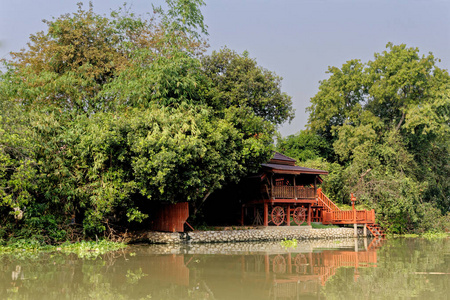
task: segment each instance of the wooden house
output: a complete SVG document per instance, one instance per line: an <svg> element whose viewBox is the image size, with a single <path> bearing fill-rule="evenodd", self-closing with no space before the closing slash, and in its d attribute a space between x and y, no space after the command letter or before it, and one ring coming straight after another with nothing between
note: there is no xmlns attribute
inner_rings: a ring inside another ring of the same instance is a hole
<svg viewBox="0 0 450 300"><path fill-rule="evenodd" d="M382 234L381 230L375 223L375 210L355 210L353 205L353 210L345 211L338 208L322 191L318 186L322 181L321 175L328 175L327 171L296 166L296 160L275 151L273 158L267 163L261 165L261 169L258 174L248 177L245 182L246 192L245 199L242 204L241 215L241 225L282 226L301 225L306 222L309 226L312 222L320 222L324 224L363 224L377 236ZM356 200L352 194L352 204Z"/></svg>
<svg viewBox="0 0 450 300"><path fill-rule="evenodd" d="M299 225L305 222L309 225L313 219L317 221L319 210L317 204L318 184L322 182L321 175L327 175L327 171L308 168L297 166L295 160L275 151L273 158L267 163L261 165L261 170L259 174L247 178L246 183L248 190L246 196L247 200L242 204L242 223L248 223L249 220L253 225L259 225L268 226L272 224L277 226L284 225L290 226L292 222L286 222L292 218L294 222Z"/></svg>
<svg viewBox="0 0 450 300"><path fill-rule="evenodd" d="M319 186L322 181L321 176L328 175L327 171L296 166L296 160L275 151L273 158L268 162L261 165L260 172L246 178L238 185L229 187L228 191L222 190L213 195L203 208L208 224L215 225L226 223L232 226L236 224L258 226L286 226L308 224L312 222L320 222L324 224L354 224L356 229L356 224L362 224L376 236L383 235L382 231L375 223L375 210L355 210L354 205L352 210L346 211L341 210L324 194ZM185 225L191 226L186 222L189 216L189 203L159 205L156 210L152 222L152 229L160 231L183 232ZM356 199L352 196L353 204Z"/></svg>

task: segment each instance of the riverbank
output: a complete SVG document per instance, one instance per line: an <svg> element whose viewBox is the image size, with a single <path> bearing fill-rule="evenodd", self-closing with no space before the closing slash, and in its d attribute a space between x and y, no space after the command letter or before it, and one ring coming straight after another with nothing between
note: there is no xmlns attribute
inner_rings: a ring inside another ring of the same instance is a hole
<svg viewBox="0 0 450 300"><path fill-rule="evenodd" d="M371 242L370 238L339 238L334 239L324 239L304 240L291 247L286 247L279 241L251 242L221 243L205 243L165 244L156 244L146 248L140 248L148 254L224 254L230 255L251 254L267 254L304 253L309 253L319 249L326 249L330 250L338 248L352 251L356 249L361 250L367 250L368 246Z"/></svg>
<svg viewBox="0 0 450 300"><path fill-rule="evenodd" d="M279 227L272 226L268 227L256 227L251 229L235 227L231 230L222 230L196 231L181 233L171 233L150 231L128 236L124 238L124 242L129 243L169 244L198 243L217 243L248 242L279 241L286 239L308 240L319 239L354 238L354 229L345 227L335 228L315 229L310 226L281 226ZM364 233L362 228L358 228L357 233L358 237L364 237ZM367 230L367 237L372 235Z"/></svg>

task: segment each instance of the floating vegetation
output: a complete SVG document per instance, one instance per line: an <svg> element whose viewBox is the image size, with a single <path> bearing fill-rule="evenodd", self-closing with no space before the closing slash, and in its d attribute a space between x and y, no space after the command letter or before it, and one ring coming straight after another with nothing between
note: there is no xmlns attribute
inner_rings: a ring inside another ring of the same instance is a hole
<svg viewBox="0 0 450 300"><path fill-rule="evenodd" d="M427 239L441 239L446 238L450 236L449 233L441 232L427 232L422 235L422 236Z"/></svg>
<svg viewBox="0 0 450 300"><path fill-rule="evenodd" d="M392 237L412 238L419 238L421 237L427 239L441 239L445 238L450 237L450 233L442 232L436 232L431 231L420 234L413 233L409 234L400 234L389 235Z"/></svg>
<svg viewBox="0 0 450 300"><path fill-rule="evenodd" d="M20 239L13 241L0 243L0 256L9 255L18 258L28 258L36 256L42 253L57 252L67 254L73 253L82 258L95 258L106 253L122 249L127 246L123 243L112 242L106 240L74 242L75 243L67 242L60 245L48 245L36 239Z"/></svg>
<svg viewBox="0 0 450 300"><path fill-rule="evenodd" d="M290 240L285 238L285 239L280 242L281 246L282 246L287 250L289 248L296 248L297 246L297 240L295 239Z"/></svg>
<svg viewBox="0 0 450 300"><path fill-rule="evenodd" d="M99 241L85 241L73 243L68 242L64 243L58 247L56 247L56 251L60 251L64 253L73 253L77 254L81 258L87 258L96 257L105 254L109 252L116 251L124 248L127 246L123 243L118 243L105 240L101 240Z"/></svg>

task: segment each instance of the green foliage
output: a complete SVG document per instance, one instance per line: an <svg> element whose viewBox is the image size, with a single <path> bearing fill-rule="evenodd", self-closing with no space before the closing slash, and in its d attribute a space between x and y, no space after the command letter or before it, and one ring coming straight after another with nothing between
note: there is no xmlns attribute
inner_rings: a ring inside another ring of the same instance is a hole
<svg viewBox="0 0 450 300"><path fill-rule="evenodd" d="M26 238L37 236L45 242L52 244L84 235L106 235L114 224L127 225L134 222L141 222L151 214L149 201L178 202L188 201L196 208L214 191L229 183L236 182L248 173L253 172L270 156L276 126L293 117L291 98L280 91L281 78L257 65L256 61L228 50L201 58L205 45L201 34L207 34L200 9L204 1L167 0L167 12L157 7L148 20L135 15L125 7L106 16L96 14L91 4L87 11L80 4L77 12L46 21L47 31L32 35L27 49L12 54L13 59L5 63L6 71L0 78L0 213L3 229L0 233L3 238ZM229 90L222 88L218 75L209 68L223 55L228 55L230 61L225 78L240 81L239 90Z"/></svg>
<svg viewBox="0 0 450 300"><path fill-rule="evenodd" d="M277 150L288 156L293 158L300 162L304 162L308 160L313 160L319 158L323 158L327 159L332 157L330 157L332 150L330 146L324 138L318 135L305 131L301 131L294 135L291 135L285 138L280 138L277 143Z"/></svg>
<svg viewBox="0 0 450 300"><path fill-rule="evenodd" d="M449 239L440 239L430 240L419 238L397 238L388 239L381 249L377 249L377 267L361 268L339 268L333 276L327 282L321 291L323 297L327 299L359 299L363 298L380 299L392 298L397 299L422 299L426 298L445 299L448 293L447 283L448 279L448 261L446 252L449 246Z"/></svg>
<svg viewBox="0 0 450 300"><path fill-rule="evenodd" d="M205 5L204 0L167 0L166 2L169 8L166 14L161 7L153 7L154 11L161 13L163 16L162 24L167 28L167 35L172 35L172 36L178 32L182 32L184 34L190 35L199 40L201 37L198 31L199 29L203 34L207 34L207 25L204 24L204 18L200 10L200 7Z"/></svg>
<svg viewBox="0 0 450 300"><path fill-rule="evenodd" d="M427 232L422 235L422 236L428 240L439 239L444 239L449 237L449 235L448 233L440 232Z"/></svg>
<svg viewBox="0 0 450 300"><path fill-rule="evenodd" d="M323 163L324 169L330 171L330 176L326 177L323 186L325 191L334 200L345 203L349 193L354 192L363 203L376 209L380 223L392 233L401 233L414 230L425 231L435 228L442 231L445 226L441 224L442 216L449 211L450 187L447 179L450 175L449 161L450 75L436 65L437 60L431 53L420 57L418 49L389 43L385 52L375 54L373 61L363 63L358 60L350 60L340 68L330 67L328 71L331 77L321 82L317 95L311 99L310 114L308 125L312 135L317 135L324 139L326 145L332 145L334 154L330 156L320 155L330 160L332 164ZM308 154L307 150L314 147L303 145L301 141L290 137L289 141L301 146L302 152ZM309 159L319 160L311 155ZM339 166L331 166L337 162Z"/></svg>
<svg viewBox="0 0 450 300"><path fill-rule="evenodd" d="M311 227L314 229L320 229L335 228L339 228L339 226L335 225L326 225L319 223L311 223Z"/></svg>
<svg viewBox="0 0 450 300"><path fill-rule="evenodd" d="M112 251L117 251L126 247L126 245L122 243L113 242L105 240L101 240L97 241L86 241L78 242L74 243L66 242L58 246L52 248L53 251L60 251L67 254L74 253L80 258L93 259Z"/></svg>
<svg viewBox="0 0 450 300"><path fill-rule="evenodd" d="M41 241L34 238L29 239L21 239L15 240L13 239L0 244L0 256L6 256L6 255L15 257L19 259L23 259L33 257L37 254L45 252L58 252L66 254L75 254L80 258L89 259L93 259L112 251L116 251L125 248L126 244L103 240L97 241L85 241L72 243L68 242L63 243L60 245L49 245Z"/></svg>
<svg viewBox="0 0 450 300"><path fill-rule="evenodd" d="M213 96L208 104L220 110L233 106L240 107L248 107L252 109L256 115L262 117L266 120L278 125L293 119L294 115L294 111L292 105L291 97L286 94L281 92L281 82L282 78L270 71L258 66L255 60L248 57L248 54L240 55L228 48L224 48L219 51L213 51L211 55L203 57L202 62L202 67L207 77L212 81L213 91Z"/></svg>
<svg viewBox="0 0 450 300"><path fill-rule="evenodd" d="M128 76L128 68L137 65L153 66L153 62L165 71L164 63L173 58L173 54L180 51L192 55L201 53L205 47L196 33L193 38L186 35L185 31L193 27L198 23L204 28L200 19L198 5L202 5L202 1L168 1L171 7L167 15L161 10L157 10L158 14L146 20L127 12L126 8L112 12L110 18L94 13L92 5L86 12L80 3L77 13L63 15L50 21L44 21L48 27L47 33L40 32L30 37L29 48L13 54L13 60L9 63L11 68L7 75L16 100L31 108L53 108L60 111L72 111L76 113L90 113L115 109L117 104L113 96L109 97L110 92L101 93L108 83L120 76ZM166 19L175 17L175 13L183 14L183 20L176 18L166 25ZM175 26L186 30L169 30L167 26ZM160 78L159 83L166 83L165 78ZM169 72L174 71L169 63ZM177 23L188 21L185 25Z"/></svg>

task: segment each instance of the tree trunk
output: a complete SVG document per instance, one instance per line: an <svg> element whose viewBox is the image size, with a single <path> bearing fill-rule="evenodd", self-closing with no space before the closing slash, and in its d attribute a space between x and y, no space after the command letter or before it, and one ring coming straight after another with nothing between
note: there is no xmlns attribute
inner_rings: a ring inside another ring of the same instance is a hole
<svg viewBox="0 0 450 300"><path fill-rule="evenodd" d="M400 128L405 118L405 112L402 112L402 115L401 119L396 127L396 131L398 131Z"/></svg>
<svg viewBox="0 0 450 300"><path fill-rule="evenodd" d="M193 216L195 216L204 203L210 195L213 192L209 191L207 193L199 204L200 205L196 205L194 209Z"/></svg>

